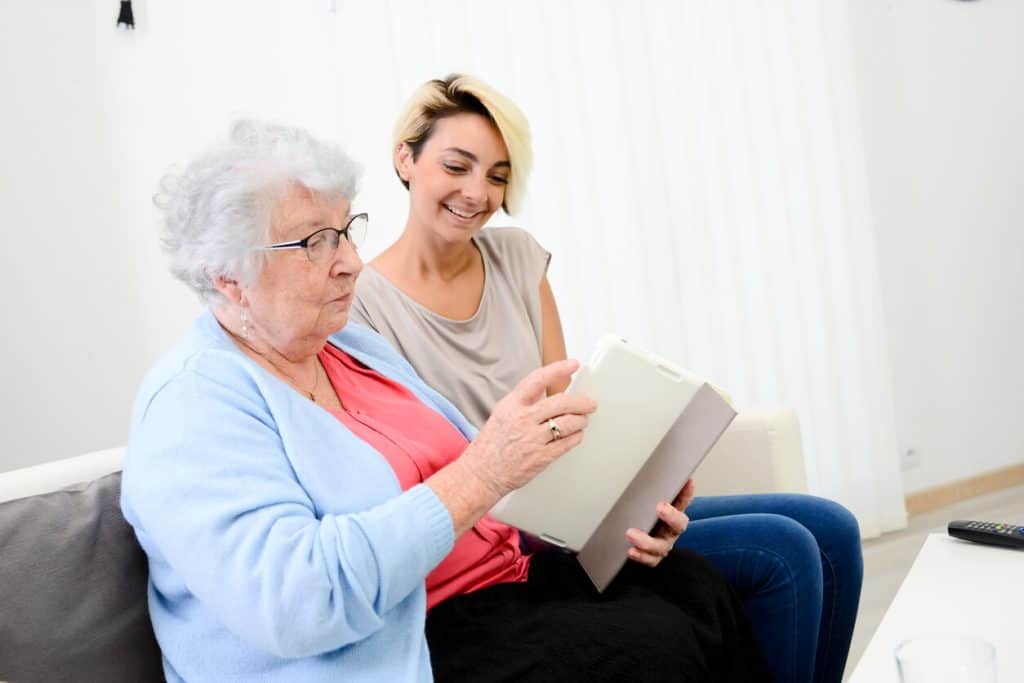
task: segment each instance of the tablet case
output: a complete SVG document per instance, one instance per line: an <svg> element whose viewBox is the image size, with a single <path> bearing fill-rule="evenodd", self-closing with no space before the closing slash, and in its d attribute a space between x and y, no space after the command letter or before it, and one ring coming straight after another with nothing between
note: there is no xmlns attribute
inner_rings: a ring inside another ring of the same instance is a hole
<svg viewBox="0 0 1024 683"><path fill-rule="evenodd" d="M625 535L626 528L652 530L658 521L655 507L658 501L672 502L736 415L735 411L710 384L704 383L679 417L578 554L577 559L599 592L603 591L614 578L627 560L630 544Z"/></svg>
<svg viewBox="0 0 1024 683"><path fill-rule="evenodd" d="M618 337L604 336L590 364L578 370L568 391L587 395L599 402L597 411L591 415L581 444L558 460L522 488L505 496L490 512L494 518L558 546L579 552L578 559L598 590L603 590L625 563L629 544L624 534L629 527L651 529L656 521L656 502L673 499L737 413L706 381Z"/></svg>

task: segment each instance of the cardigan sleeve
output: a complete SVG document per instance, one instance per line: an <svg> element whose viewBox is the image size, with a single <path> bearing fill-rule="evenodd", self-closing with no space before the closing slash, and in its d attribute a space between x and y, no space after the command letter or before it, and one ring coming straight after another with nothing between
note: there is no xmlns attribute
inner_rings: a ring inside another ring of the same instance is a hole
<svg viewBox="0 0 1024 683"><path fill-rule="evenodd" d="M122 507L153 564L163 565L235 634L281 657L303 657L331 651L370 636L382 627L389 611L422 585L426 575L451 549L454 539L450 514L430 488L420 484L371 508L344 514L318 514L313 503L297 479L271 414L256 394L192 370L184 370L159 389L135 417L123 482Z"/></svg>

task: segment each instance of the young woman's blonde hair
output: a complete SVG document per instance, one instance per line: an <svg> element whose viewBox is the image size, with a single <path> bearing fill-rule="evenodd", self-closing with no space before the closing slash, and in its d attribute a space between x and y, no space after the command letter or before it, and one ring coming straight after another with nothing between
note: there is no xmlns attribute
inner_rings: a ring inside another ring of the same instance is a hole
<svg viewBox="0 0 1024 683"><path fill-rule="evenodd" d="M511 167L502 207L510 215L520 208L532 162L531 142L529 124L523 112L510 100L480 79L464 74L452 74L443 79L430 80L416 89L406 104L395 126L393 137L393 153L403 143L409 145L414 162L418 158L423 146L430 137L437 122L446 117L462 113L474 113L485 117L496 126L507 148ZM408 182L398 176L408 190Z"/></svg>

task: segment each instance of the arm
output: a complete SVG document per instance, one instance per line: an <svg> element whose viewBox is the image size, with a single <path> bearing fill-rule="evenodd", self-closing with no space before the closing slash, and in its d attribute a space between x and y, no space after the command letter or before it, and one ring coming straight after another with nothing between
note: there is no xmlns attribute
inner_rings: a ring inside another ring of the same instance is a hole
<svg viewBox="0 0 1024 683"><path fill-rule="evenodd" d="M315 453L287 453L272 414L253 392L243 392L190 371L163 387L134 424L123 482L123 509L149 556L161 588L188 592L238 636L281 657L303 657L331 651L370 636L383 626L388 612L422 586L424 576L445 556L454 542L450 514L430 488L420 485L398 495L385 488L377 496L364 494L375 485L356 474L343 486L329 512L320 509L297 479L294 467L315 465Z"/></svg>
<svg viewBox="0 0 1024 683"><path fill-rule="evenodd" d="M286 450L273 416L257 397L195 373L181 375L160 390L134 425L124 480L124 511L155 566L154 579L172 577L160 587L187 590L237 635L280 657L303 657L331 651L370 636L382 627L389 611L410 595L451 548L455 537L472 527L504 493L520 486L578 443L593 402L580 397L541 398L544 386L558 375L570 375L577 365L571 360L532 372L505 400L460 458L421 484L387 499L387 489L370 504L361 503L374 485L355 472L350 485L341 489L333 512L320 511L294 473L297 463L308 472L318 464ZM553 442L544 420L557 415L567 437Z"/></svg>
<svg viewBox="0 0 1024 683"><path fill-rule="evenodd" d="M562 327L555 299L546 275L541 278L540 289L540 297L542 324L542 365L547 365L565 359L567 355ZM551 383L547 387L548 396L563 392L569 385L569 378Z"/></svg>

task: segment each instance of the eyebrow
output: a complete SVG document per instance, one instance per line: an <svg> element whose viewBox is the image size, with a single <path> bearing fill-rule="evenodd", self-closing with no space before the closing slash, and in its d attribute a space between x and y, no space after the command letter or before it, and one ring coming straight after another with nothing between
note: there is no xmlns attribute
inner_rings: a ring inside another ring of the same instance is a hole
<svg viewBox="0 0 1024 683"><path fill-rule="evenodd" d="M309 219L292 224L286 228L286 234L291 236L298 235L297 239L301 239L308 235L307 230L310 230L319 226L321 228L326 226L323 221L316 219Z"/></svg>
<svg viewBox="0 0 1024 683"><path fill-rule="evenodd" d="M289 230L293 230L304 229L318 225L323 223L323 221L316 219L308 219L300 222L294 223L290 226L289 225Z"/></svg>
<svg viewBox="0 0 1024 683"><path fill-rule="evenodd" d="M448 147L441 151L446 152L454 152L464 157L473 162L479 162L478 156L464 149L456 147ZM495 163L491 168L496 168L500 167L505 168L511 168L510 162L502 160Z"/></svg>

